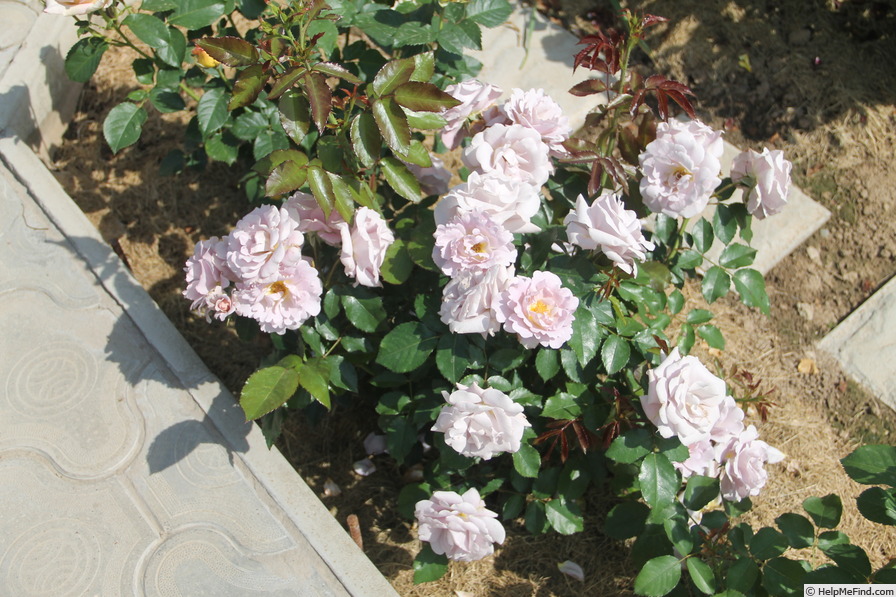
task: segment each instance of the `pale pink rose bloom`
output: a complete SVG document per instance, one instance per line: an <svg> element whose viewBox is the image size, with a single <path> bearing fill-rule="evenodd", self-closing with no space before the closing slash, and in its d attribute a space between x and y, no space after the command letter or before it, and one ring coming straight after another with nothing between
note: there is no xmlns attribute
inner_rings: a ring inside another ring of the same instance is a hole
<svg viewBox="0 0 896 597"><path fill-rule="evenodd" d="M720 183L720 159L723 149L721 134L698 121L680 122L675 120L658 124L656 139L647 145L639 160L643 176L640 182L640 189L645 206L655 213L662 213L671 217L692 217L704 211L712 194Z"/></svg>
<svg viewBox="0 0 896 597"><path fill-rule="evenodd" d="M633 275L636 270L636 261L643 261L646 256L645 251L654 249L654 244L643 237L640 221L634 211L627 210L619 196L611 192L605 192L589 206L582 195L578 195L575 209L570 211L564 221L569 241L573 244L588 250L600 250L623 271Z"/></svg>
<svg viewBox="0 0 896 597"><path fill-rule="evenodd" d="M503 110L510 121L536 130L550 149L552 156L563 156L568 153L562 144L568 139L572 131L568 117L564 116L561 108L557 102L547 95L543 89L532 89L525 91L515 88L503 106Z"/></svg>
<svg viewBox="0 0 896 597"><path fill-rule="evenodd" d="M235 306L229 294L223 290L222 286L217 286L205 297L194 302L191 307L193 311L205 317L209 323L213 317L223 322L230 315L235 312Z"/></svg>
<svg viewBox="0 0 896 597"><path fill-rule="evenodd" d="M541 205L538 190L521 181L504 179L496 176L471 172L466 182L455 187L439 200L434 209L434 216L437 225L444 224L460 213L478 210L488 213L492 220L512 233L524 233L539 232L540 228L531 223L531 218L536 215Z"/></svg>
<svg viewBox="0 0 896 597"><path fill-rule="evenodd" d="M320 313L321 305L322 285L316 269L304 258L293 264L282 264L276 276L263 281L239 284L232 297L237 314L255 319L263 332L283 335L288 330L298 329L307 319Z"/></svg>
<svg viewBox="0 0 896 597"><path fill-rule="evenodd" d="M440 132L441 141L451 149L455 148L464 137L462 133L467 119L489 108L504 92L498 87L475 80L470 80L461 83L447 86L444 91L463 103L442 112L442 116L447 120L447 124Z"/></svg>
<svg viewBox="0 0 896 597"><path fill-rule="evenodd" d="M46 0L46 5L43 12L50 14L54 14L66 16L75 15L82 15L109 7L113 0Z"/></svg>
<svg viewBox="0 0 896 597"><path fill-rule="evenodd" d="M711 430L710 435L713 442L720 443L726 442L733 436L738 436L744 431L744 426L743 421L745 414L732 396L726 396L720 406L720 415L718 420Z"/></svg>
<svg viewBox="0 0 896 597"><path fill-rule="evenodd" d="M304 238L298 223L286 208L270 205L265 205L257 208L242 218L227 238L227 266L244 283L263 282L267 279L277 276L281 265L293 265L302 259L301 250L304 242Z"/></svg>
<svg viewBox="0 0 896 597"><path fill-rule="evenodd" d="M442 322L446 324L451 332L461 334L478 333L485 337L494 335L502 326L498 318L497 308L502 293L513 278L514 267L503 267L497 266L483 272L472 271L459 271L444 288L442 302L439 313Z"/></svg>
<svg viewBox="0 0 896 597"><path fill-rule="evenodd" d="M346 275L355 280L354 285L361 285L369 287L381 287L380 269L384 261L387 250L395 240L394 235L380 214L366 207L360 207L355 213L352 225L342 224L340 228L342 239L341 261L344 266Z"/></svg>
<svg viewBox="0 0 896 597"><path fill-rule="evenodd" d="M682 444L688 446L696 442L709 440L713 429L721 417L723 403L727 395L725 382L710 372L695 356L682 357L676 347L657 368L648 371L649 386L647 395L641 397L641 403L647 417L665 438L678 437Z"/></svg>
<svg viewBox="0 0 896 597"><path fill-rule="evenodd" d="M338 226L346 222L336 209L332 209L327 217L317 200L310 193L296 192L282 205L298 223L298 229L304 233L314 232L322 241L331 246L337 247L341 246L341 234Z"/></svg>
<svg viewBox="0 0 896 597"><path fill-rule="evenodd" d="M431 499L418 501L415 506L415 514L418 524L418 535L421 541L429 542L432 549L436 554L443 554L454 561L476 561L494 553L494 543L503 544L505 537L505 530L497 518L498 514L487 509L476 488L471 488L462 495L452 491L436 491Z"/></svg>
<svg viewBox="0 0 896 597"><path fill-rule="evenodd" d="M748 212L760 220L780 212L786 205L790 189L792 164L784 158L782 150L771 150L764 148L762 153L758 153L752 150L748 150L738 155L733 161L731 171L731 180L736 183L749 176L756 183L749 188L746 201Z"/></svg>
<svg viewBox="0 0 896 597"><path fill-rule="evenodd" d="M454 276L459 270L473 270L484 271L496 266L508 266L513 264L517 255L512 234L501 226L493 221L487 213L478 210L457 215L446 223L438 226L434 234L435 242L433 252L433 260L446 276Z"/></svg>
<svg viewBox="0 0 896 597"><path fill-rule="evenodd" d="M193 303L192 309L196 310L216 288L226 288L231 282L230 275L225 261L226 251L226 242L217 237L212 237L207 240L200 241L195 245L193 254L187 261L184 268L186 285L182 295Z"/></svg>
<svg viewBox="0 0 896 597"><path fill-rule="evenodd" d="M496 124L475 135L469 147L465 148L462 158L465 165L472 170L486 174L491 174L505 179L521 181L532 186L537 190L545 184L553 171L553 166L549 157L550 149L541 139L540 134L533 129L517 124L506 125Z"/></svg>
<svg viewBox="0 0 896 597"><path fill-rule="evenodd" d="M721 464L720 486L723 499L734 502L739 501L749 496L758 495L767 482L767 472L764 465L768 463L776 463L782 461L785 455L758 438L758 430L751 424L739 436L733 437L725 444L717 444L716 449L716 458Z"/></svg>
<svg viewBox="0 0 896 597"><path fill-rule="evenodd" d="M441 392L450 406L443 407L431 430L445 434L445 443L459 453L468 457L479 457L486 460L504 452L511 453L517 452L521 446L521 441L525 428L531 426L523 412L523 407L515 402L505 393L493 388L484 389L475 383L470 386L457 384L457 389L449 395L446 391Z"/></svg>
<svg viewBox="0 0 896 597"><path fill-rule="evenodd" d="M445 168L444 163L438 156L430 155L432 166L428 167L424 167L410 163L405 163L409 170L417 179L424 194L428 196L433 195L443 195L449 191L449 184L453 174Z"/></svg>
<svg viewBox="0 0 896 597"><path fill-rule="evenodd" d="M527 348L534 348L540 345L558 350L573 335L572 324L579 301L569 289L563 287L558 276L548 271L536 271L531 278L519 276L513 279L502 294L496 316L508 333L515 334L522 345Z"/></svg>
<svg viewBox="0 0 896 597"><path fill-rule="evenodd" d="M689 457L685 460L681 462L673 462L673 466L682 473L682 477L686 479L693 475L711 476L713 477L718 475L718 464L715 459L715 452L713 443L709 440L703 440L692 443L688 446L689 452Z"/></svg>

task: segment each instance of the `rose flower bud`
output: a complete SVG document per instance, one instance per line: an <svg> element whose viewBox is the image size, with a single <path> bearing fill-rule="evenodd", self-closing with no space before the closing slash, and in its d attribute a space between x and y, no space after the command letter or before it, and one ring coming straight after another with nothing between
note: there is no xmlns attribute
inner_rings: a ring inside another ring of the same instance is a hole
<svg viewBox="0 0 896 597"><path fill-rule="evenodd" d="M206 68L213 68L219 65L221 63L208 54L205 50L198 46L194 46L192 53L199 65Z"/></svg>

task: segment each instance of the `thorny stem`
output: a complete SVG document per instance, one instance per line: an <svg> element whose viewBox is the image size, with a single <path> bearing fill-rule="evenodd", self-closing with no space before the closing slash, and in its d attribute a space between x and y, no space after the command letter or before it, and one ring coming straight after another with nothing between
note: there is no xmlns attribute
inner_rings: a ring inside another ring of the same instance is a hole
<svg viewBox="0 0 896 597"><path fill-rule="evenodd" d="M620 62L620 75L617 94L621 95L624 94L630 57L633 46L637 39L634 34L633 27L630 22L629 29L629 34L626 39L624 44ZM616 129L618 122L618 117L621 109L621 105L617 105L612 111L609 127L613 134L608 135L606 147L604 149L604 156L610 157L615 148L617 135ZM600 187L604 187L609 176L608 172L605 168L601 174Z"/></svg>

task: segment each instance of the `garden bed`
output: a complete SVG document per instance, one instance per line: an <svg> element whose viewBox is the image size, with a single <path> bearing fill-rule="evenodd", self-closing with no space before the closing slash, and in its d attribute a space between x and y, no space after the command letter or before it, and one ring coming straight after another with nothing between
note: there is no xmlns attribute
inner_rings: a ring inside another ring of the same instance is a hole
<svg viewBox="0 0 896 597"><path fill-rule="evenodd" d="M726 298L712 306L728 344L723 354L697 346L703 360L728 371L736 364L769 390L774 404L762 437L788 455L784 463L771 467L769 484L757 500L754 515L767 525L782 512L799 510L805 497L836 492L849 504L862 488L848 480L836 461L858 443L892 443L895 415L847 379L832 359L814 350L814 342L893 275L896 249L896 190L889 165L896 141L892 72L887 61L894 44L877 18L867 18L850 2L837 10L819 7L808 21L802 17L803 4L791 0L769 13L755 3L742 7L726 2L645 2L632 6L671 18L647 39L658 70L683 79L697 92L699 114L738 146L782 148L793 162L796 183L835 214L827 226L770 272L768 283L773 315L766 317ZM159 176L158 168L168 150L179 145L182 125L177 116L151 112L139 144L112 156L101 133L103 115L131 91L130 55L123 51L108 54L87 88L64 145L53 157L58 178L200 355L236 394L268 348L244 344L226 325L210 325L190 314L183 296L183 265L197 240L223 234L245 213L247 204L238 183L242 173L219 164L170 178ZM327 478L339 485L343 494L322 499L342 523L350 513L359 516L366 552L403 595L454 595L456 591L502 595L626 594L636 570L626 563L624 549L600 533L603 516L612 504L596 492L588 495L585 532L572 537L530 536L518 525L509 525L509 540L495 556L473 564L455 564L440 582L413 588L411 563L420 544L394 507L406 473L383 456L376 457L377 472L365 478L354 474L351 463L363 457L362 440L377 424L353 405L337 405L334 413L312 421L293 418L278 445L305 480L323 496ZM848 509L841 529L865 548L876 566L896 551L896 540ZM570 27L588 29L594 6L562 3L556 16ZM585 586L557 572L557 564L569 558L585 569Z"/></svg>

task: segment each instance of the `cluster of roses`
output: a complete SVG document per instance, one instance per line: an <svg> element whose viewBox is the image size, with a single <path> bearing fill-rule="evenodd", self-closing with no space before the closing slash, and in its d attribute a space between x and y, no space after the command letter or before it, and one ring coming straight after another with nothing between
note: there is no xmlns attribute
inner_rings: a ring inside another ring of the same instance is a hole
<svg viewBox="0 0 896 597"><path fill-rule="evenodd" d="M214 317L222 321L234 313L257 320L261 331L283 335L287 330L298 329L308 318L318 315L321 307L322 284L317 270L302 252L306 233L314 232L324 242L341 249L340 260L347 276L354 279L355 285L381 286L379 272L388 248L395 240L384 219L375 211L363 206L356 211L349 226L334 209L326 216L313 196L300 192L295 194L281 206L265 205L257 208L240 220L232 232L224 238L213 237L197 244L185 268L187 285L183 295L192 302L191 309L210 320Z"/></svg>
<svg viewBox="0 0 896 597"><path fill-rule="evenodd" d="M689 450L689 457L681 463L674 463L685 479L693 475L716 477L720 480L721 498L735 502L758 494L767 481L766 463L777 463L785 457L781 452L758 439L758 433L753 424L745 427L743 421L745 414L733 397L727 394L725 382L713 374L694 356L681 356L676 347L659 366L648 372L648 394L641 397L641 404L646 416L657 428L663 438L677 437Z"/></svg>
<svg viewBox="0 0 896 597"><path fill-rule="evenodd" d="M571 323L578 301L551 272L534 272L532 278L513 275L517 256L513 234L539 231L531 220L540 208L540 190L554 169L549 158L563 156L569 126L558 105L540 90L515 90L502 106L494 104L502 90L473 80L446 89L463 103L443 113L448 122L441 139L452 149L467 135L473 137L462 158L471 172L466 182L445 193L434 209L437 226L433 261L451 279L444 289L440 316L452 332L492 335L502 326L528 348L542 345L559 349L572 335ZM727 392L724 381L710 373L695 357L681 357L676 348L649 376L648 394L640 399L646 414L665 438L676 436L689 448L689 459L676 465L685 478L695 474L719 477L722 499L736 501L759 493L768 478L763 465L780 461L784 455L759 439L754 425L743 426L744 412ZM640 191L647 209L673 217L691 218L702 212L721 183L722 134L697 121L659 123L656 137L640 156ZM517 452L525 427L529 426L522 408L501 391L457 384L432 429L445 434L445 443L463 455L488 459L501 452ZM461 494L445 490L415 504L419 535L437 553L459 561L477 560L492 553L495 543L503 543L505 533L494 512L487 509L476 488ZM632 275L654 245L644 237L636 212L625 209L621 195L606 191L589 205L582 195L564 220L569 244L589 251L600 250L616 267ZM780 151L748 151L737 156L732 165L731 180L745 189L748 212L760 219L782 210L788 198L791 166Z"/></svg>

